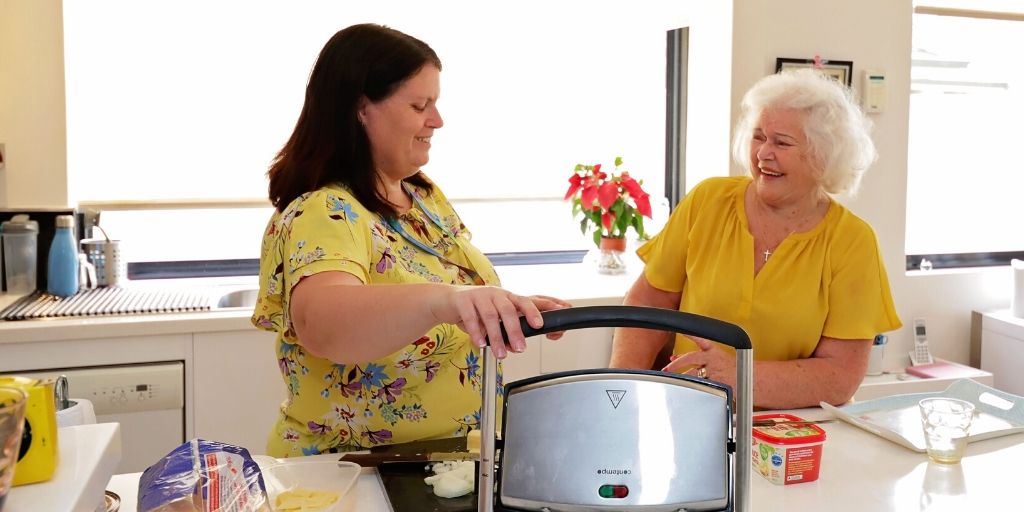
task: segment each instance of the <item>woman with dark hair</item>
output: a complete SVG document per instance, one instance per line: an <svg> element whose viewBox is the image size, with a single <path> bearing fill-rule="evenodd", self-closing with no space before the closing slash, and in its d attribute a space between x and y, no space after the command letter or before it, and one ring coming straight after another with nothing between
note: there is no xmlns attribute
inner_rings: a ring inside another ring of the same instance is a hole
<svg viewBox="0 0 1024 512"><path fill-rule="evenodd" d="M277 332L277 357L289 394L268 443L268 454L279 457L361 449L369 446L464 434L478 425L481 391L479 349L489 340L497 358L526 349L518 318L524 315L531 326L542 326L541 311L570 306L565 301L543 296L521 296L498 287L499 279L487 258L470 243L470 234L442 192L419 169L428 162L432 135L444 125L438 109L440 59L423 41L387 27L365 23L339 31L325 44L311 73L301 114L293 133L270 167L270 198L276 209L266 229L261 250L260 294L252 320L257 327ZM507 327L507 346L500 341L499 321Z"/></svg>

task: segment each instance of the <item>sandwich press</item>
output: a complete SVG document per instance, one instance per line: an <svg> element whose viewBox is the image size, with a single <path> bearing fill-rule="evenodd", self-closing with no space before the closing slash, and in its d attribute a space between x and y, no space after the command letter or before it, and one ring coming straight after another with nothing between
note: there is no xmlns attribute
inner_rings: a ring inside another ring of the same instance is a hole
<svg viewBox="0 0 1024 512"><path fill-rule="evenodd" d="M497 438L495 417L496 363L489 347L483 348L480 471L478 475L478 511L691 511L704 510L748 512L752 408L752 350L747 334L735 325L692 314L666 309L626 306L594 306L543 312L544 327L536 330L521 319L522 332L528 337L551 332L594 327L628 327L654 329L703 337L734 347L737 355L737 390L734 422L733 391L726 385L686 375L644 370L599 369L561 372L516 381L505 385L501 437Z"/></svg>

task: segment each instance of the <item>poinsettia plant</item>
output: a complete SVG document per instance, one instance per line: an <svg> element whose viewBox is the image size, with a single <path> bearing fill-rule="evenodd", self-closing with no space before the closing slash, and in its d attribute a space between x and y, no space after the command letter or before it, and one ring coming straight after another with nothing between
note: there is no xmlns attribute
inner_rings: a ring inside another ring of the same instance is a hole
<svg viewBox="0 0 1024 512"><path fill-rule="evenodd" d="M623 162L621 157L615 157L615 168L610 175L601 170L601 164L577 164L569 180L570 186L565 195L565 200L571 199L573 217L582 216L580 223L581 232L585 233L592 228L594 244L600 246L600 238L624 238L628 228L632 227L640 239L645 239L643 217L651 218L651 210L649 194L642 189L642 181L638 181L631 177L627 171L618 171Z"/></svg>

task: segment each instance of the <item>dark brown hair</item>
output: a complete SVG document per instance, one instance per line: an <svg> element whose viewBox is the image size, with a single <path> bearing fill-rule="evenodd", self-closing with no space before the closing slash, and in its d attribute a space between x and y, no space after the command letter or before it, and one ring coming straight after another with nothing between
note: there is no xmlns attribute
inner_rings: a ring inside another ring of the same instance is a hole
<svg viewBox="0 0 1024 512"><path fill-rule="evenodd" d="M357 116L360 100L364 97L373 103L384 100L425 65L430 64L441 70L441 63L435 52L424 42L396 30L376 24L361 24L348 27L336 33L322 49L310 75L303 107L292 135L277 155L269 169L269 198L279 212L298 196L336 182L345 185L365 208L385 217L396 217L397 211L377 190L377 176L371 154L369 139ZM430 191L433 187L423 176L417 174L405 180Z"/></svg>

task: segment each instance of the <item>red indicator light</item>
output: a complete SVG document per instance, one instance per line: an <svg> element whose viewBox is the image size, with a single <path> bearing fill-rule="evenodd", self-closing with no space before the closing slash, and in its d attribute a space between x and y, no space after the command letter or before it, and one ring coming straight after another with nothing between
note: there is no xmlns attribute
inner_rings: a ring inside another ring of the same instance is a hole
<svg viewBox="0 0 1024 512"><path fill-rule="evenodd" d="M599 490L599 494L602 498L617 499L625 498L629 492L628 487L623 485L606 485L608 484L600 486Z"/></svg>

